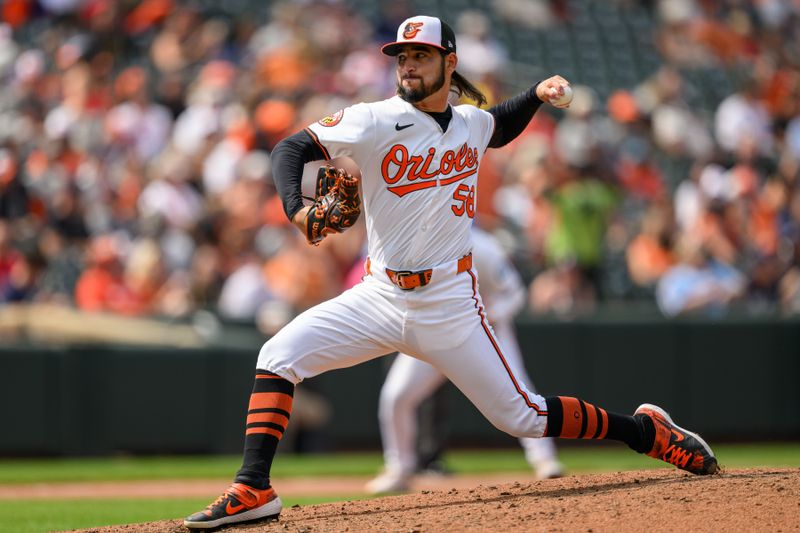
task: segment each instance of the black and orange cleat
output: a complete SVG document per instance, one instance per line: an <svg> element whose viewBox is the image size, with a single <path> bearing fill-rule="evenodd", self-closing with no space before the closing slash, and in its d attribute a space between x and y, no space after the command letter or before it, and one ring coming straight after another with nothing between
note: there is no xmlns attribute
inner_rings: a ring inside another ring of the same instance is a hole
<svg viewBox="0 0 800 533"><path fill-rule="evenodd" d="M282 509L282 503L272 487L260 490L241 483L233 483L225 492L205 509L190 516L184 520L184 526L191 529L211 529L227 524L232 524L265 519L277 519Z"/></svg>
<svg viewBox="0 0 800 533"><path fill-rule="evenodd" d="M710 447L700 436L681 427L674 423L668 413L659 407L651 404L642 404L635 410L635 415L645 415L651 418L655 427L655 440L652 450L646 454L654 458L662 460L688 472L699 475L716 474L719 469L716 457Z"/></svg>

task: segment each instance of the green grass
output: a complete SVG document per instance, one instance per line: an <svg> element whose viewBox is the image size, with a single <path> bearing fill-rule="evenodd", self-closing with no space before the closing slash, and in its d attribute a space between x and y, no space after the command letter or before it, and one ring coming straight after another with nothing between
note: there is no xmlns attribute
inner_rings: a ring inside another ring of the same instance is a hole
<svg viewBox="0 0 800 533"><path fill-rule="evenodd" d="M42 482L104 481L135 480L231 478L241 464L241 455L231 456L124 457L98 458L12 459L0 459L0 484ZM273 477L368 475L375 473L381 467L381 457L378 452L367 453L306 455L279 455L272 470Z"/></svg>
<svg viewBox="0 0 800 533"><path fill-rule="evenodd" d="M53 459L0 459L0 484L48 482L102 481L221 478L230 478L240 465L241 457L237 456L210 456L81 458ZM279 455L272 471L273 478L315 476L360 476L373 474L381 468L381 455L375 452L328 455ZM649 458L634 453L622 446L593 446L589 444L560 448L560 457L570 472L592 472L658 468L661 464ZM800 467L800 443L714 445L721 464L730 468L757 467ZM446 456L447 465L456 473L511 472L528 470L520 449L499 450L451 451Z"/></svg>
<svg viewBox="0 0 800 533"><path fill-rule="evenodd" d="M9 484L54 482L221 478L230 478L240 464L240 456L182 457L122 457L95 459L0 459L0 484ZM209 504L207 499L177 499L28 500L20 501L0 500L0 532L32 533L179 518ZM304 476L362 476L374 474L381 466L380 454L373 452L329 455L279 455L273 468L274 479ZM622 446L593 446L584 442L582 445L565 446L560 449L560 458L570 473L580 473L660 468L663 464L635 453ZM716 445L715 449L721 464L728 468L768 467L800 467L800 443L776 443L772 444ZM528 467L519 449L502 450L452 451L445 456L447 464L455 473L528 472ZM285 498L285 505L301 505L361 498L365 495L351 497Z"/></svg>
<svg viewBox="0 0 800 533"><path fill-rule="evenodd" d="M209 502L207 498L177 498L173 499L100 499L0 501L0 531L7 533L38 533L95 527L111 525L137 523L181 518L205 507ZM309 505L334 501L364 499L365 495L354 495L350 497L282 498L285 506L300 505Z"/></svg>

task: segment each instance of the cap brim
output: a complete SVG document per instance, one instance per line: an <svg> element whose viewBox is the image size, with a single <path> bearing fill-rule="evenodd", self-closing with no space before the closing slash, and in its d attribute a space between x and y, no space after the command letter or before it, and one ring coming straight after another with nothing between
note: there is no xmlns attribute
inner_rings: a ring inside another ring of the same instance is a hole
<svg viewBox="0 0 800 533"><path fill-rule="evenodd" d="M396 56L400 50L403 45L423 45L430 46L436 48L440 50L447 51L445 48L438 44L431 43L427 42L413 41L402 41L398 42L394 42L386 44L381 48L381 52L386 55L391 56Z"/></svg>

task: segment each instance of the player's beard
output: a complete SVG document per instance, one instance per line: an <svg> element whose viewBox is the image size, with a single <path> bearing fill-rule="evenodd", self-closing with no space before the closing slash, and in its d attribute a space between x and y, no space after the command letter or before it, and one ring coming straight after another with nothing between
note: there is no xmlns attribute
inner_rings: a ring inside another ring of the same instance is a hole
<svg viewBox="0 0 800 533"><path fill-rule="evenodd" d="M441 63L440 75L430 86L426 86L422 78L415 78L419 80L419 88L415 89L407 88L402 85L402 81L397 83L397 94L404 100L413 104L421 101L438 91L444 86L445 80L445 71L444 60Z"/></svg>

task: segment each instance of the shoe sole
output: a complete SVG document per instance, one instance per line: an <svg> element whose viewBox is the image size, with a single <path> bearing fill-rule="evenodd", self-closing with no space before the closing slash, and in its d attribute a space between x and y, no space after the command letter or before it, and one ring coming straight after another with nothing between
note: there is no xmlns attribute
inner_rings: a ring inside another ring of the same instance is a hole
<svg viewBox="0 0 800 533"><path fill-rule="evenodd" d="M239 514L223 517L213 521L195 522L184 520L184 526L191 529L213 529L228 524L240 523L266 519L273 519L277 520L282 509L282 503L279 497L276 498L261 506Z"/></svg>
<svg viewBox="0 0 800 533"><path fill-rule="evenodd" d="M549 466L545 468L535 468L535 479L540 480L554 479L561 478L565 476L565 471L563 466L559 464L557 465Z"/></svg>
<svg viewBox="0 0 800 533"><path fill-rule="evenodd" d="M676 424L665 410L655 405L646 403L639 406L636 410L634 414L639 413L641 409L648 409L656 412L663 416L670 424L679 430L691 436L701 443L701 444L709 456L714 459L715 464L714 466L714 470L710 472L705 472L704 474L715 474L719 469L716 457L709 445L697 434L686 429Z"/></svg>
<svg viewBox="0 0 800 533"><path fill-rule="evenodd" d="M390 487L382 487L374 488L376 487L365 486L365 492L371 495L383 495L405 493L410 491L410 487L407 483L403 485L394 485Z"/></svg>

